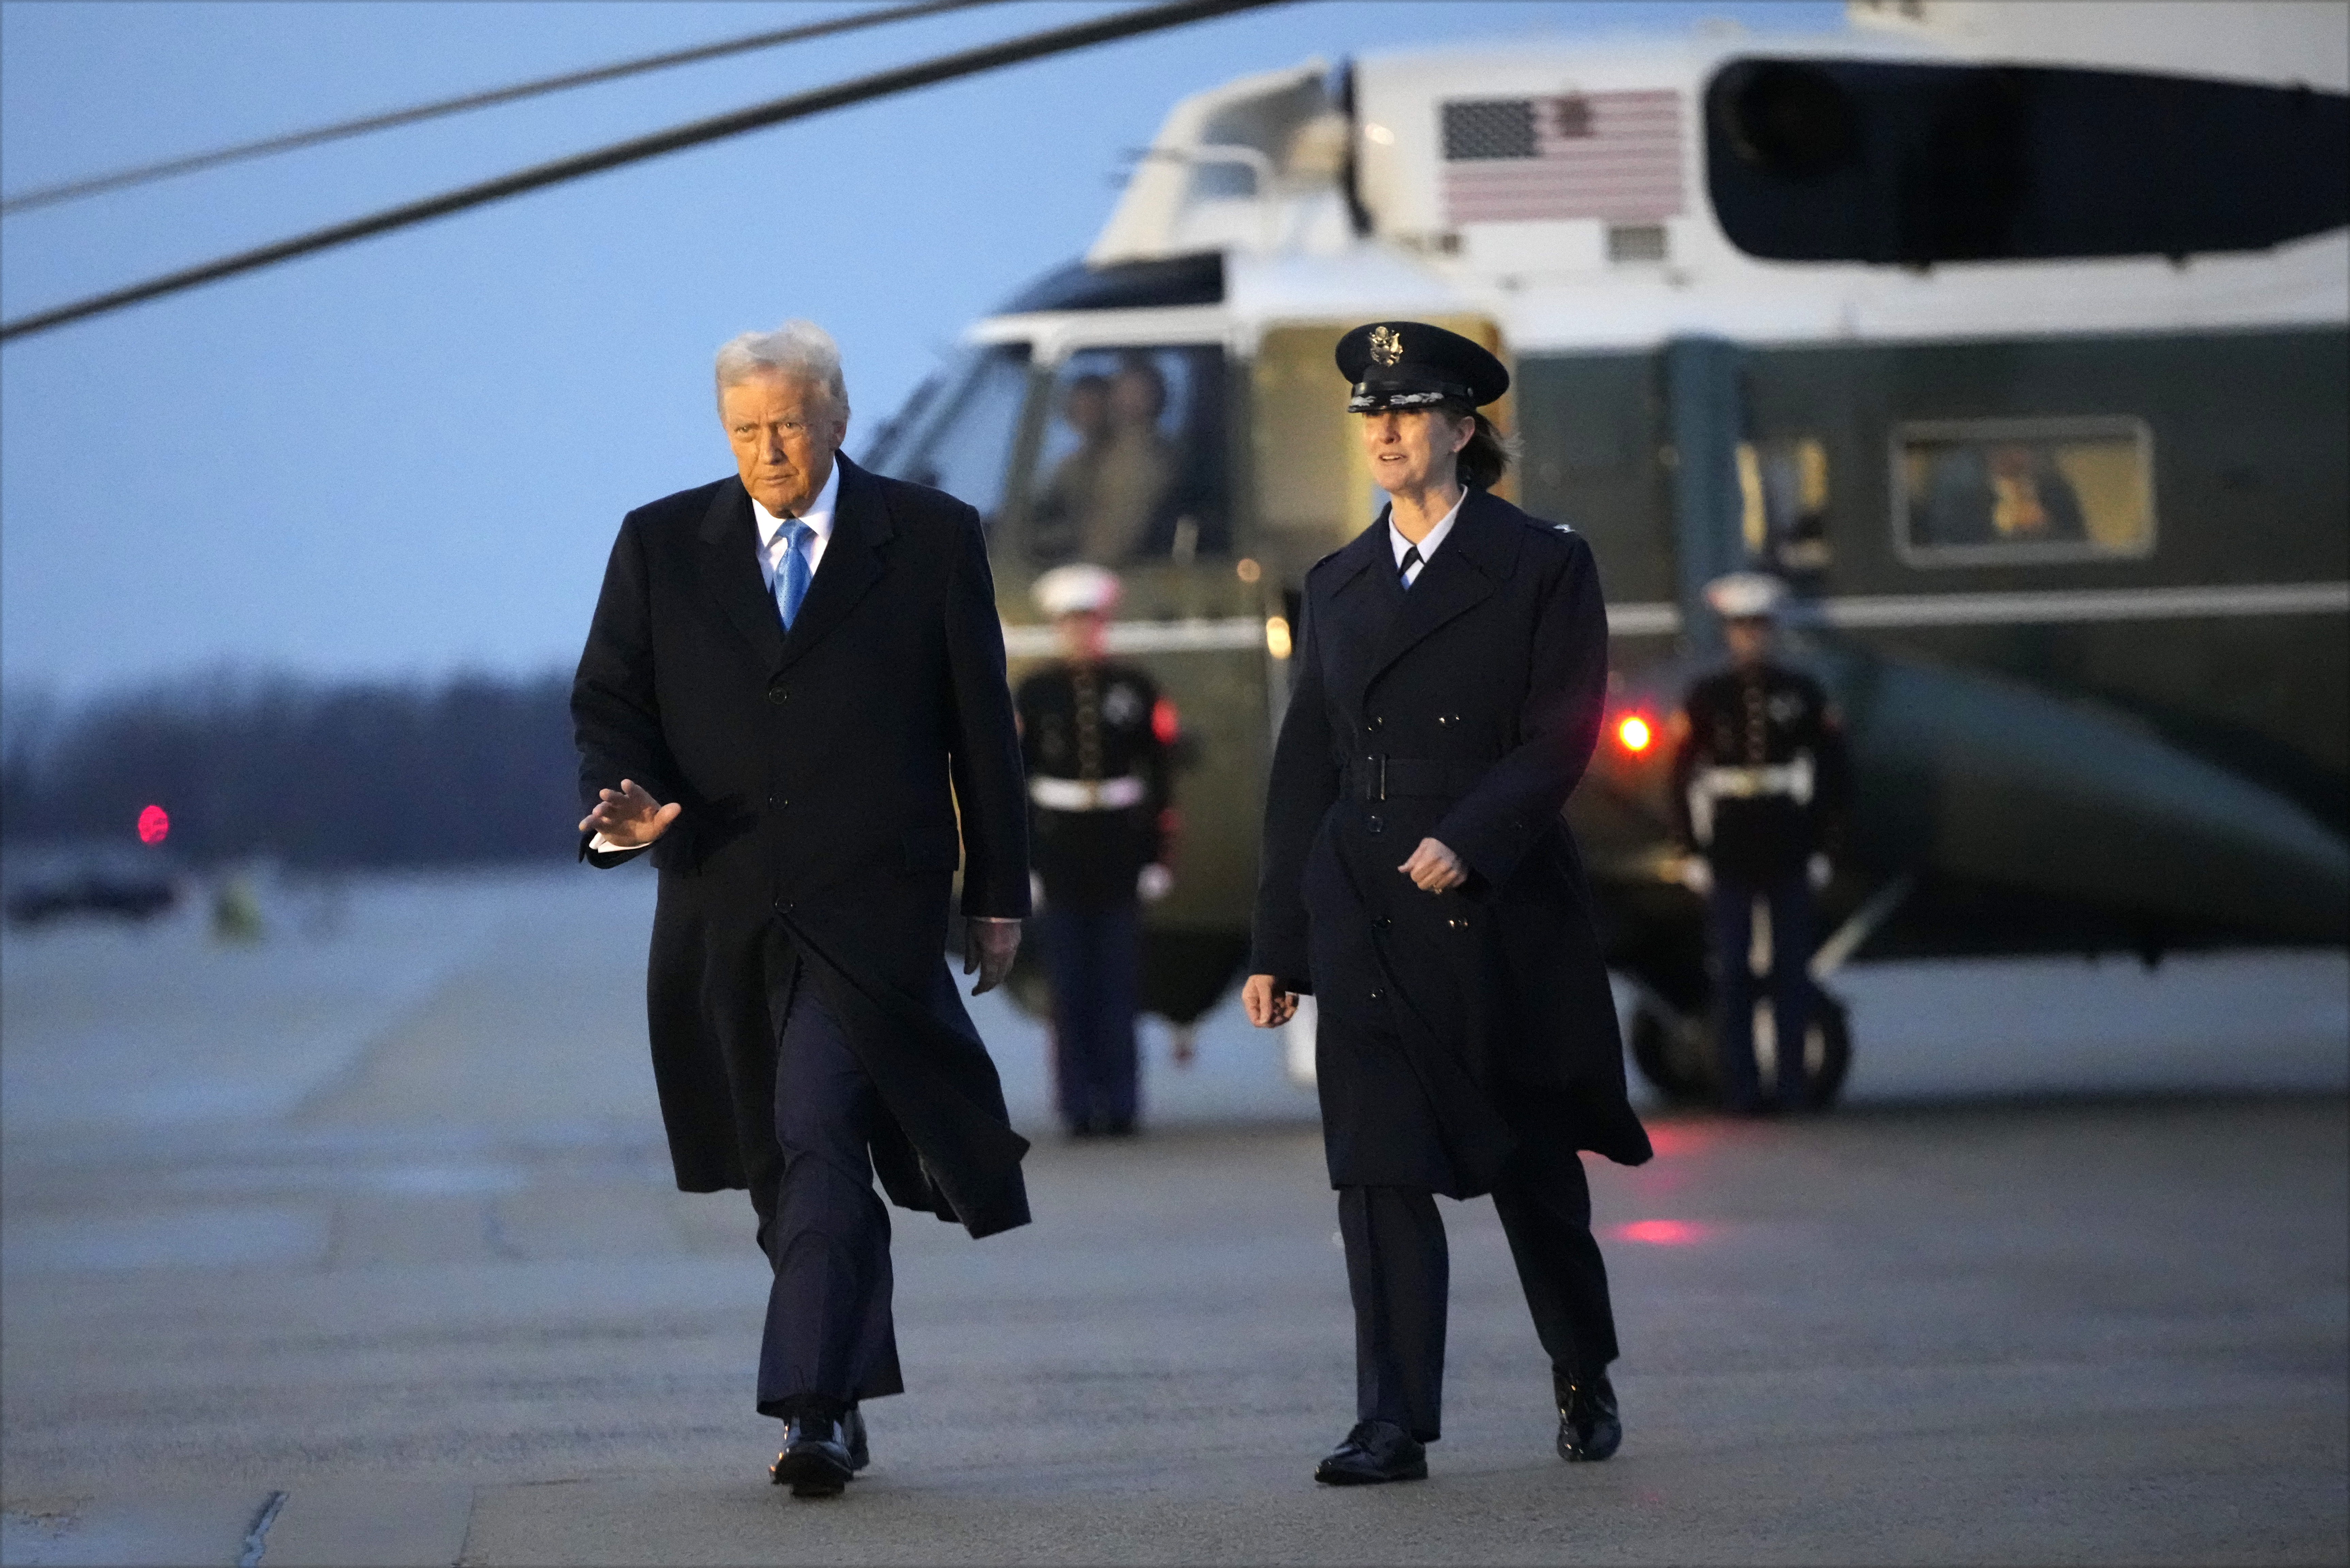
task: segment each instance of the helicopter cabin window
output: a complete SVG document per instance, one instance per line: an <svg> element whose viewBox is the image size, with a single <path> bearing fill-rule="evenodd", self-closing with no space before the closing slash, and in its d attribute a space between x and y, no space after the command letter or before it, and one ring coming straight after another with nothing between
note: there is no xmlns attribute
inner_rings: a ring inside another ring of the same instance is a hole
<svg viewBox="0 0 2350 1568"><path fill-rule="evenodd" d="M2070 561L2144 556L2152 551L2155 534L2150 432L2140 420L2114 419L1955 421L1904 425L1896 430L1893 473L1898 540L1903 558L1920 566Z"/></svg>
<svg viewBox="0 0 2350 1568"><path fill-rule="evenodd" d="M1825 571L1831 561L1825 525L1829 496L1829 466L1825 445L1814 436L1742 441L1735 451L1742 504L1742 536L1745 553L1752 564L1790 577L1814 576Z"/></svg>
<svg viewBox="0 0 2350 1568"><path fill-rule="evenodd" d="M1087 348L1072 354L1057 369L1051 388L1049 415L1037 458L1029 533L1029 553L1040 567L1079 560L1107 566L1229 554L1230 532L1226 495L1223 357L1216 347Z"/></svg>
<svg viewBox="0 0 2350 1568"><path fill-rule="evenodd" d="M885 429L868 462L879 472L942 490L975 507L991 530L1003 508L1009 465L1028 390L1028 345L1019 344L982 348L941 381L940 390L919 395L901 429Z"/></svg>

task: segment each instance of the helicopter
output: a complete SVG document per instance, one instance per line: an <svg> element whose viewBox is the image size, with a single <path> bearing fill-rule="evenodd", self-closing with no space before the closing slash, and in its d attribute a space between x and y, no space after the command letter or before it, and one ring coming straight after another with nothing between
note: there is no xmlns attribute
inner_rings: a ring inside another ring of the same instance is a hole
<svg viewBox="0 0 2350 1568"><path fill-rule="evenodd" d="M1304 571L1370 523L1380 502L1347 418L1332 348L1363 320L1420 318L1480 339L1512 367L1513 389L1492 411L1523 450L1501 493L1590 541L1607 592L1612 670L1603 741L1565 810L1592 876L1609 964L1628 991L1634 1062L1670 1101L1716 1094L1702 914L1670 831L1669 716L1721 647L1702 585L1739 568L1773 572L1794 589L1787 653L1820 678L1846 714L1858 799L1811 966L1823 997L1805 1050L1825 1104L1851 1060L1849 1022L1826 982L1852 955L2126 950L2151 962L2182 946L2350 942L2350 121L2342 42L2303 6L2113 5L2058 26L2021 6L1859 3L1842 35L1762 42L1724 33L1608 43L1472 46L1271 70L1175 104L1087 254L1008 299L866 447L868 467L951 490L983 514L1014 680L1056 648L1028 585L1086 547L1054 504L1054 474L1089 439L1147 442L1171 477L1107 531L1127 590L1107 646L1148 669L1180 714L1176 888L1146 919L1143 1004L1186 1026L1226 994L1246 958L1263 777L1287 694ZM1078 386L1124 388L1122 434L1076 410ZM1293 1073L1311 1073L1311 1012L1290 1026Z"/></svg>

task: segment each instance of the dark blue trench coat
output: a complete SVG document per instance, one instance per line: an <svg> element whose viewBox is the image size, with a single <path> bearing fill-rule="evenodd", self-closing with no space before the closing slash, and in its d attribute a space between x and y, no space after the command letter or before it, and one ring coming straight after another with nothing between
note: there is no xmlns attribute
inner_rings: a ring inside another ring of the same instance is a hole
<svg viewBox="0 0 2350 1568"><path fill-rule="evenodd" d="M583 804L628 777L685 812L650 851L660 872L649 961L648 1006L654 1073L679 1186L693 1192L749 1186L764 1222L784 1164L775 1128L775 1057L767 949L779 934L844 1025L889 1114L870 1152L890 1199L987 1235L1025 1223L1030 1215L1020 1165L1028 1144L1011 1128L998 1078L945 964L951 879L962 857L965 915L1018 917L1028 913L1027 805L993 587L978 514L943 493L869 473L842 457L833 533L803 607L788 633L761 577L751 499L733 476L640 507L623 520L572 692ZM602 866L629 857L590 852L581 855Z"/></svg>
<svg viewBox="0 0 2350 1568"><path fill-rule="evenodd" d="M1603 720L1608 636L1596 564L1585 541L1485 492L1471 492L1447 538L1407 593L1396 576L1386 517L1308 572L1292 694L1271 770L1252 969L1318 1001L1317 1064L1329 1168L1333 1185L1415 1185L1462 1199L1486 1193L1520 1137L1545 1137L1627 1165L1648 1160L1651 1145L1627 1103L1621 1043L1580 859L1560 812L1587 763ZM1461 888L1423 893L1396 868L1427 836L1456 851L1471 874Z"/></svg>

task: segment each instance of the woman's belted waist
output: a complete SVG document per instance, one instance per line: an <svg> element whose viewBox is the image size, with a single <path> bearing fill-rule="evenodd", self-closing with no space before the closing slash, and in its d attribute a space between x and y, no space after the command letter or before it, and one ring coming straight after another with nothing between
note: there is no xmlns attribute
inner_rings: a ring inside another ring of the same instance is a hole
<svg viewBox="0 0 2350 1568"><path fill-rule="evenodd" d="M1132 775L1099 781L1038 775L1029 780L1029 792L1034 804L1050 810L1075 812L1128 809L1141 804L1148 790L1142 777Z"/></svg>
<svg viewBox="0 0 2350 1568"><path fill-rule="evenodd" d="M1482 777L1491 764L1371 755L1351 759L1347 770L1347 792L1355 798L1370 801L1407 797L1456 798L1469 792Z"/></svg>

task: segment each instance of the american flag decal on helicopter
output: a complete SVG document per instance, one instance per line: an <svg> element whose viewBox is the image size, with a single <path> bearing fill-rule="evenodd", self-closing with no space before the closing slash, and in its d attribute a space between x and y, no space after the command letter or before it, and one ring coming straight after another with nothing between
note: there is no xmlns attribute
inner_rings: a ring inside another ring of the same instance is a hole
<svg viewBox="0 0 2350 1568"><path fill-rule="evenodd" d="M1596 219L1617 223L1650 223L1682 213L1684 181L1680 99L1673 90L1627 90L1538 99L1452 101L1442 104L1442 194L1451 223Z"/></svg>

